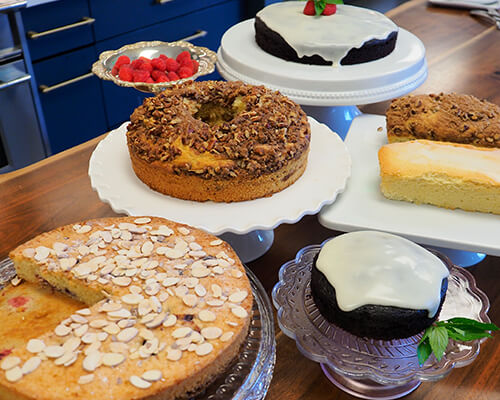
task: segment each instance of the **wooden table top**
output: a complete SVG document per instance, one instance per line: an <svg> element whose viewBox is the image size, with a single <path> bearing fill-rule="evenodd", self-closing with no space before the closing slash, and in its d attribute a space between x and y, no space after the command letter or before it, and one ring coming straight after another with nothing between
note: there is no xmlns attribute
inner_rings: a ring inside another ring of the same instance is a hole
<svg viewBox="0 0 500 400"><path fill-rule="evenodd" d="M116 215L107 204L102 203L91 187L87 172L90 155L101 137L18 171L0 176L0 259L6 257L9 250L40 233L62 225L85 219ZM472 18L463 10L428 7L425 0L412 0L392 10L388 14L398 25L416 34L425 44L429 69L429 79L414 92L424 93L453 91L472 94L500 104L500 32L491 25ZM438 382L424 383L406 398L413 400L449 399L460 400L500 400L500 335L485 342L477 359L470 366L455 369L445 378ZM341 400L354 398L332 385L324 376L318 364L303 357L293 341L280 332L278 327L276 336L277 346L277 361L267 399L306 400L310 399ZM275 230L274 244L264 256L248 265L257 275L269 293L276 282L280 266L294 257L297 251L306 245L319 243L339 233L323 228L317 221L316 216L307 216L294 225L283 224ZM468 269L475 277L479 286L488 296L491 302L490 318L500 325L500 258L488 256L481 263ZM388 101L362 107L363 112L384 114Z"/></svg>

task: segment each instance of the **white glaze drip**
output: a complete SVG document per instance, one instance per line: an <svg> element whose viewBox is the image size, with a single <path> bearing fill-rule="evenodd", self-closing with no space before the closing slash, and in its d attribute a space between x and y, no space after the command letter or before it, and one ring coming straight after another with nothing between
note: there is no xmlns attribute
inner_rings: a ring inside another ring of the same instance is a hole
<svg viewBox="0 0 500 400"><path fill-rule="evenodd" d="M285 40L297 53L299 57L310 56L317 54L328 61L332 61L334 65L338 65L341 59L353 48L359 48L366 42L372 39L385 40L391 32L398 31L398 26L382 14L375 11L363 8L345 5L338 5L336 14L329 16L308 16L303 14L304 2L300 1L289 1L269 5L256 14L268 27L282 36Z"/></svg>
<svg viewBox="0 0 500 400"><path fill-rule="evenodd" d="M409 240L390 234L372 231L360 231L341 235L331 240L324 245L318 257L317 267L326 277L335 290L338 304L340 309L347 312L367 304L390 306L419 310L428 310L428 316L433 317L439 308L442 280L449 275L448 269L438 257Z"/></svg>

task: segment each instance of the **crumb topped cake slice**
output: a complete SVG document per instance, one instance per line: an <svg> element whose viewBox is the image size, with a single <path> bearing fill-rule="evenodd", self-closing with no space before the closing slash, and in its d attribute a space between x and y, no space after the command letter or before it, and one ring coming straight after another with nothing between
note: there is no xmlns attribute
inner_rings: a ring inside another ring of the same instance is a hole
<svg viewBox="0 0 500 400"><path fill-rule="evenodd" d="M236 356L247 334L253 302L251 288L243 266L229 245L216 237L194 228L159 218L141 217L126 217L92 220L62 227L34 238L10 253L19 277L31 282L41 282L66 293L89 305L62 319L55 328L28 340L0 362L0 398L49 400L64 399L168 399L185 398L202 389L216 378Z"/></svg>

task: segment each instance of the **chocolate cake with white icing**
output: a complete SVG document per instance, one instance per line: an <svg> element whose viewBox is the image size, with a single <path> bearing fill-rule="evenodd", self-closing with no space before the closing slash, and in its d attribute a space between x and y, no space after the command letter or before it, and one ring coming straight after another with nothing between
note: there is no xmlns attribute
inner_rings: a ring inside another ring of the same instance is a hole
<svg viewBox="0 0 500 400"><path fill-rule="evenodd" d="M257 13L255 20L256 42L263 50L275 56L286 60L300 63L322 65L352 65L372 61L385 57L394 50L397 38L398 30L397 25L381 13L369 9L345 5L337 5L337 12L332 15L311 16L303 14L304 2L300 1L288 1L281 3L276 3L266 7Z"/></svg>
<svg viewBox="0 0 500 400"><path fill-rule="evenodd" d="M311 290L314 302L325 319L343 329L357 336L385 340L410 337L424 330L436 320L444 301L447 288L448 269L438 257L413 242L391 234L371 231L361 231L346 234L336 237L325 244L313 263L311 279Z"/></svg>

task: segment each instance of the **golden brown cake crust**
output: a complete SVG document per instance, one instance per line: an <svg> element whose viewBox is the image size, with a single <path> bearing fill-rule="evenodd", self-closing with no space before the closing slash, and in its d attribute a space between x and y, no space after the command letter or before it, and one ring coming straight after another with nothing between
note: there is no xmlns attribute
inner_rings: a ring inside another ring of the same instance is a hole
<svg viewBox="0 0 500 400"><path fill-rule="evenodd" d="M253 301L250 285L240 261L228 244L200 230L159 218L141 217L125 217L85 221L78 224L65 226L39 236L11 252L18 276L33 282L43 281L60 290L71 289L73 295L85 303L98 302L74 313L59 323L57 328L35 334L43 343L43 349L31 350L27 337L23 346L16 347L9 356L0 361L0 398L49 400L103 398L116 400L143 399L170 399L183 398L205 386L218 376L237 355L248 331ZM42 361L32 369L33 364L25 364L31 358L38 358ZM139 378L149 371L149 380ZM71 340L77 343L74 348L67 343ZM62 347L65 354L56 356ZM19 369L26 370L19 378ZM162 376L153 380L155 374Z"/></svg>
<svg viewBox="0 0 500 400"><path fill-rule="evenodd" d="M306 165L310 139L310 128L305 114L299 106L283 95L260 86L247 85L240 82L227 82L209 81L205 82L187 82L145 100L143 105L136 109L127 128L127 141L133 167L138 177L152 188L165 194L190 200L237 201L247 200L270 195L290 185L302 174ZM189 180L191 192L179 186L180 178ZM157 174L163 175L161 183ZM234 185L239 185L241 190L236 190Z"/></svg>
<svg viewBox="0 0 500 400"><path fill-rule="evenodd" d="M480 100L470 95L452 93L448 94L412 95L393 100L386 113L387 127L387 132L389 143L417 139L423 139L453 142L486 147L500 147L500 106L484 100Z"/></svg>

